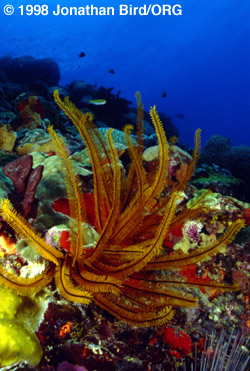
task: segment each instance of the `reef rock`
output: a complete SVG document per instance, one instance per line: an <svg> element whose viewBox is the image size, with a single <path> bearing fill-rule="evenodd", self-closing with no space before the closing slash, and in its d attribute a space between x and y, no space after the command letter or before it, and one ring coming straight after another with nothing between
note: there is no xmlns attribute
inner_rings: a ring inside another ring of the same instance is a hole
<svg viewBox="0 0 250 371"><path fill-rule="evenodd" d="M216 164L223 168L230 170L233 176L242 180L247 184L249 190L250 186L250 147L246 145L232 146L230 139L222 136L217 135L211 137L207 142L201 155L200 160L201 163L206 163L211 165Z"/></svg>
<svg viewBox="0 0 250 371"><path fill-rule="evenodd" d="M50 58L36 59L30 56L24 56L12 59L9 55L4 57L0 58L0 72L4 73L4 74L9 81L27 86L28 86L34 82L40 80L44 82L49 86L58 85L60 78L60 73L58 65L54 60Z"/></svg>

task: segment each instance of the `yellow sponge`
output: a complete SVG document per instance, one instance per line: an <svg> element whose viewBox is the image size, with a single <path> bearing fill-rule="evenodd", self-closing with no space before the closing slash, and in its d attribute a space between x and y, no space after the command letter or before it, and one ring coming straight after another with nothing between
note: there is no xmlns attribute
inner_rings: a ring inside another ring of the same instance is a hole
<svg viewBox="0 0 250 371"><path fill-rule="evenodd" d="M23 323L18 321L14 319L0 319L0 332L1 336L0 347L0 367L12 365L17 363L26 362L33 366L37 365L40 361L42 356L42 349L36 336Z"/></svg>
<svg viewBox="0 0 250 371"><path fill-rule="evenodd" d="M22 312L24 308L23 299L10 289L0 286L0 332L1 336L0 345L0 367L10 366L19 363L26 362L33 366L37 365L40 361L42 356L42 349L38 339L35 334L27 326L22 316Z"/></svg>

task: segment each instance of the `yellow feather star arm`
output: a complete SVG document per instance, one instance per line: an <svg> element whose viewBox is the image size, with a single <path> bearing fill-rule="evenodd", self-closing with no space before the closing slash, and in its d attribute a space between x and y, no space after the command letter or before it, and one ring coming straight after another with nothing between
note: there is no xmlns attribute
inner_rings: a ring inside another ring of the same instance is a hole
<svg viewBox="0 0 250 371"><path fill-rule="evenodd" d="M90 292L84 290L77 286L75 286L72 280L70 271L70 267L72 264L70 260L66 255L64 259L65 260L60 260L60 265L56 267L55 275L55 279L56 285L62 297L64 297L66 300L71 301L78 303L84 304L88 304L91 302L92 296Z"/></svg>
<svg viewBox="0 0 250 371"><path fill-rule="evenodd" d="M195 143L194 147L193 156L192 154L194 164L196 164L199 158L201 146L201 129L197 129L195 133Z"/></svg>
<svg viewBox="0 0 250 371"><path fill-rule="evenodd" d="M205 204L206 197L212 192L209 190L204 190L199 196L190 200L189 201L187 207L177 214L174 219L171 227L173 228L177 225L181 225L182 224L187 220L191 220L196 219L201 216L209 212L209 206L208 208ZM152 211L152 214L159 213L165 208L167 203L169 199L170 198L166 196L166 197L160 200L160 201ZM151 216L154 218L154 215Z"/></svg>
<svg viewBox="0 0 250 371"><path fill-rule="evenodd" d="M112 277L101 275L97 275L91 272L88 272L84 267L77 263L72 271L72 276L78 284L82 286L86 290L92 292L90 293L99 292L110 292L116 295L120 295L121 291L122 282Z"/></svg>
<svg viewBox="0 0 250 371"><path fill-rule="evenodd" d="M108 261L110 266L117 266L117 262L126 261L130 261L143 256L144 253L145 255L145 249L149 247L151 242L147 240L142 242L135 245L117 246L116 244L115 246L109 245L108 248L103 251L102 259L102 263L104 259L104 261Z"/></svg>
<svg viewBox="0 0 250 371"><path fill-rule="evenodd" d="M39 234L34 232L32 228L28 222L12 207L9 200L1 200L0 209L0 214L3 218L14 231L19 235L36 251L43 257L48 260L52 261L56 266L58 263L58 258L62 258L63 256L62 252L59 251L45 242L45 240L41 238Z"/></svg>
<svg viewBox="0 0 250 371"><path fill-rule="evenodd" d="M160 157L159 160L159 169L157 173L154 181L152 185L149 190L150 197L158 198L164 188L166 184L166 178L168 173L169 163L169 147L163 127L162 123L156 110L155 105L150 111L150 116L156 132L159 144Z"/></svg>
<svg viewBox="0 0 250 371"><path fill-rule="evenodd" d="M186 221L190 220L194 220L200 218L209 212L209 208L205 207L199 207L201 208L191 209L185 209L178 214L173 220L172 226L170 227L174 229L177 226L183 225Z"/></svg>
<svg viewBox="0 0 250 371"><path fill-rule="evenodd" d="M160 305L176 305L186 307L192 307L197 306L197 298L185 293L181 293L180 291L169 289L163 288L165 289L159 289L152 287L147 286L142 284L138 287L132 284L130 284L130 280L124 282L125 291L123 288L123 292L128 296L132 294L138 299L142 298L142 301L146 299L151 301L152 308L156 307Z"/></svg>
<svg viewBox="0 0 250 371"><path fill-rule="evenodd" d="M173 311L171 306L164 306L160 309L155 311L145 311L145 308L138 308L124 304L124 302L116 300L112 298L107 294L97 294L94 296L94 300L99 306L108 311L119 319L127 322L133 325L142 327L146 327L164 324L165 323L173 318L175 312Z"/></svg>
<svg viewBox="0 0 250 371"><path fill-rule="evenodd" d="M209 195L213 195L212 194L211 190L207 189L199 191L201 192L199 196L197 197L195 197L189 200L187 210L188 212L191 209L195 209L201 207L205 207L206 200Z"/></svg>
<svg viewBox="0 0 250 371"><path fill-rule="evenodd" d="M167 206L162 220L158 228L154 238L145 242L148 246L148 248L145 248L145 251L141 258L133 260L128 263L113 268L109 270L109 275L114 275L117 279L123 278L145 267L147 263L151 261L154 257L159 256L163 249L162 244L168 230L171 224L171 221L174 215L177 204L178 195L176 192L172 194L170 201ZM100 261L97 268L101 271L102 265ZM104 271L108 268L104 266Z"/></svg>
<svg viewBox="0 0 250 371"><path fill-rule="evenodd" d="M173 280L168 280L167 282L166 280L166 285L170 285L171 287L175 287L180 289L186 287L201 287L209 289L209 288L224 292L225 291L235 291L239 289L239 285L237 284L233 284L219 283L214 281L206 282L205 283L197 280L198 281L188 281L188 282Z"/></svg>
<svg viewBox="0 0 250 371"><path fill-rule="evenodd" d="M216 241L208 246L200 248L190 253L184 254L179 254L177 253L170 256L165 255L158 257L153 261L149 262L146 268L148 270L161 269L179 267L196 263L202 260L207 257L211 256L215 254L222 248L226 246L231 243L240 230L245 227L245 222L239 219L232 224L226 231L223 235L219 237Z"/></svg>
<svg viewBox="0 0 250 371"><path fill-rule="evenodd" d="M93 121L93 115L87 112L86 117L90 119L84 120L84 127L88 132L93 143L97 154L100 161L102 162L102 160L111 163L109 151L106 144L103 136L96 127ZM83 140L85 141L84 137L77 126L78 122L80 123L83 118L84 114L69 100L69 97L65 97L64 103L61 100L61 103L66 105L72 116L68 116L76 126ZM109 194L109 188L108 186L109 182L112 182L112 170L107 168L102 173L104 180L105 193ZM56 90L53 95L57 97L55 98L59 100L59 96ZM107 198L106 201L109 206L109 198ZM64 108L60 107L65 111L65 105Z"/></svg>
<svg viewBox="0 0 250 371"><path fill-rule="evenodd" d="M178 293L180 292L179 290L186 287L192 287L192 286L215 289L219 291L231 291L238 290L239 287L236 283L235 285L229 284L220 283L212 281L208 282L203 282L198 280L194 281L182 281L169 277L162 276L158 274L151 274L147 271L143 271L142 274L136 275L136 274L129 276L129 281L135 282L135 287L144 287L152 289L158 291L169 287L178 289ZM195 298L191 296L191 303ZM184 293L185 297L189 294ZM125 286L127 282L125 280L124 284Z"/></svg>
<svg viewBox="0 0 250 371"><path fill-rule="evenodd" d="M129 203L129 201L132 197L134 189L133 189L136 176L136 172L134 164L131 164L127 176L122 185L121 192L122 201L121 204L121 211L124 211Z"/></svg>
<svg viewBox="0 0 250 371"><path fill-rule="evenodd" d="M20 295L28 296L40 290L49 284L53 278L54 274L54 265L50 263L48 267L45 269L43 273L31 278L26 278L18 276L9 272L0 264L0 283L14 290Z"/></svg>
<svg viewBox="0 0 250 371"><path fill-rule="evenodd" d="M133 230L135 233L135 228L139 227L139 223L143 223L144 214L146 214L146 210L144 206L146 198L144 194L144 196L140 203L136 203L137 198L135 197L130 201L125 210L119 217L117 221L116 227L110 241L111 245L122 245L126 239L129 234L131 234Z"/></svg>
<svg viewBox="0 0 250 371"><path fill-rule="evenodd" d="M200 194L198 197L190 200L187 207L181 211L176 215L175 216L172 222L171 228L175 229L174 228L185 223L185 221L198 219L206 214L209 213L209 207L205 206L205 202L204 202L206 198L211 192L210 190L206 190ZM163 204L161 204L160 203L158 212L162 211ZM152 219L154 216L153 214Z"/></svg>
<svg viewBox="0 0 250 371"><path fill-rule="evenodd" d="M148 250L149 251L151 249L153 240L149 239L135 245L125 246L124 247L120 246L115 246L109 245L108 249L103 251L103 253L100 259L92 264L90 267L98 273L102 272L106 272L109 274L113 275L114 271L123 269L128 266L133 262L140 260L142 260ZM127 264L120 265L125 262ZM119 262L119 269L117 267Z"/></svg>
<svg viewBox="0 0 250 371"><path fill-rule="evenodd" d="M132 199L125 211L121 216L120 220L117 224L116 229L112 237L112 244L121 244L128 234L128 230L132 230L145 211L146 207L148 209L154 204L157 197L159 197L165 186L169 163L169 147L162 124L154 106L150 111L151 118L155 128L158 139L160 152L159 165L159 169L151 186L144 190L144 194L143 198L140 202L136 202L137 198Z"/></svg>
<svg viewBox="0 0 250 371"><path fill-rule="evenodd" d="M137 202L139 202L142 200L146 187L148 188L149 186L146 179L146 173L143 166L141 157L138 154L136 149L132 142L130 135L131 135L131 131L134 127L130 125L126 125L123 130L126 136L126 140L130 157L132 161L133 166L134 165L137 176L136 181L137 179L138 188L137 195L136 193Z"/></svg>
<svg viewBox="0 0 250 371"><path fill-rule="evenodd" d="M143 122L144 114L144 110L143 106L141 102L141 97L139 92L136 93L137 109L137 133L136 139L137 143L136 152L136 158L140 159L144 149L143 142L144 144L144 120ZM124 194L124 196L122 200L122 205L121 210L124 210L126 204L128 203L129 197L133 189L135 173L135 165L133 162L130 167L129 171L122 188L122 194Z"/></svg>
<svg viewBox="0 0 250 371"><path fill-rule="evenodd" d="M69 150L63 141L57 136L55 132L51 126L48 126L48 132L52 139L57 154L62 164L63 173L65 181L70 212L70 217L74 219L71 223L70 233L70 237L71 253L74 258L72 264L74 265L76 260L80 257L82 250L82 246L87 243L84 239L82 235L81 222L86 222L86 212L83 194L82 193L81 183L78 175L77 175L74 163L69 157ZM76 231L74 224L76 220Z"/></svg>
<svg viewBox="0 0 250 371"><path fill-rule="evenodd" d="M118 217L120 209L120 199L121 171L119 162L119 158L111 135L113 130L109 129L107 133L107 138L110 148L112 161L113 175L113 195L112 206L107 220L102 230L99 235L95 248L92 254L85 260L85 264L89 265L98 258L105 247L108 240L112 232Z"/></svg>
<svg viewBox="0 0 250 371"><path fill-rule="evenodd" d="M137 105L137 133L138 155L141 155L144 149L143 145L144 143L144 107L141 101L141 96L139 92L136 92L135 97L136 97Z"/></svg>
<svg viewBox="0 0 250 371"><path fill-rule="evenodd" d="M110 205L110 199L109 184L107 184L105 176L105 172L102 165L100 158L98 156L98 148L95 144L85 127L84 120L82 119L78 122L74 122L75 126L77 127L79 132L85 143L89 153L92 167L94 182L94 191L93 191L95 203L95 215L98 227L97 232L100 233L106 220L103 219L102 208L106 205Z"/></svg>
<svg viewBox="0 0 250 371"><path fill-rule="evenodd" d="M56 102L59 106L66 114L71 120L78 130L82 138L85 143L89 153L91 162L94 180L94 188L95 210L95 214L98 228L97 232L99 233L101 230L104 222L102 219L102 214L101 210L104 204L109 205L109 186L107 183L105 175L105 171L102 170L102 164L100 159L101 155L101 151L100 147L96 141L96 130L93 130L90 124L93 118L92 114L88 113L84 114L80 111L68 100L62 101L59 96L58 90L54 90L54 98Z"/></svg>
<svg viewBox="0 0 250 371"><path fill-rule="evenodd" d="M182 190L185 189L191 178L194 172L196 164L199 158L201 143L201 129L197 129L195 135L195 144L194 148L193 155L192 154L193 159L188 168L187 173L185 177L182 182L178 185L176 189L178 190Z"/></svg>

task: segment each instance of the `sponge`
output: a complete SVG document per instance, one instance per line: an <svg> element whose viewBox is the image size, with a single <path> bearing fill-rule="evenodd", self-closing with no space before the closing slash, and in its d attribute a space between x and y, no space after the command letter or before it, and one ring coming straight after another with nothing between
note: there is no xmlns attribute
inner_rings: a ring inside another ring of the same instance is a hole
<svg viewBox="0 0 250 371"><path fill-rule="evenodd" d="M26 317L21 314L25 308L24 299L11 290L0 285L0 332L1 336L0 347L0 367L10 366L19 363L26 362L35 367L40 362L42 355L42 349L38 339L35 334L28 327L24 319Z"/></svg>

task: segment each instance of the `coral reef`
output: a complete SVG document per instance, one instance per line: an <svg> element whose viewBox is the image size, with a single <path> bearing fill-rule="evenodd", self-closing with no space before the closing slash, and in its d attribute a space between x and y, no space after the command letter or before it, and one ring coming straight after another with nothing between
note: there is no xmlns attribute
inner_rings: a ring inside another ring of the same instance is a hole
<svg viewBox="0 0 250 371"><path fill-rule="evenodd" d="M226 137L215 135L210 138L207 142L202 152L200 161L209 165L216 164L222 168L227 169L231 172L234 177L242 180L245 184L245 190L244 194L245 200L249 202L250 176L250 146L242 145L233 147L230 140Z"/></svg>
<svg viewBox="0 0 250 371"><path fill-rule="evenodd" d="M44 81L48 86L52 86L57 85L60 79L60 73L59 68L56 62L50 58L36 59L30 56L24 56L12 59L14 58L8 56L0 58L0 71L3 76L10 81L20 84L22 84L27 87L39 78L39 80Z"/></svg>
<svg viewBox="0 0 250 371"><path fill-rule="evenodd" d="M181 195L191 177L198 157L199 130L196 134L195 147L192 161L176 179L176 186L166 178L169 166L169 146L164 134L161 122L154 107L150 112L159 142L158 169L146 172L142 165L141 150L143 129L141 120L143 115L142 106L138 95L138 112L137 145L135 146L130 137L131 126L126 126L124 130L130 157L132 162L127 177L123 176L118 154L112 136L112 129L107 130L106 143L94 126L90 113L82 114L67 98L62 102L57 91L53 94L57 103L72 120L86 144L90 155L94 180L93 205L95 212L94 228L98 234L97 240L90 244L88 238L87 211L81 188L81 183L73 164L69 157L69 150L61 139L50 126L49 130L57 155L61 161L68 197L70 222L68 251L61 252L48 243L35 233L22 216L11 207L8 200L2 202L0 213L6 222L31 246L44 258L50 262L41 274L34 277L27 277L26 281L21 277L11 277L2 265L0 282L26 295L28 288L32 291L40 289L49 283L53 276L60 293L65 299L87 305L92 298L100 306L119 318L137 326L150 326L163 323L171 319L174 314L171 306L176 305L191 307L196 305L196 298L175 288L181 288L186 286L185 282L153 271L160 269L171 269L193 264L216 253L231 242L244 225L244 221L239 219L232 223L226 232L214 241L209 241L192 252L166 254L161 247L166 235L173 228L192 218L200 217L208 211L202 204L203 196L190 203L190 208L179 207L183 199ZM207 287L224 290L233 289L225 285L214 282L195 281L188 280L189 286ZM193 232L191 239L198 244L203 239L195 237Z"/></svg>
<svg viewBox="0 0 250 371"><path fill-rule="evenodd" d="M205 338L218 337L224 327L223 343L229 341L229 351L233 346L232 328L238 336L236 341L246 347L250 329L250 260L249 227L241 230L234 241L229 243L244 223L249 225L250 205L233 198L246 191L245 183L239 183L226 170L200 163L192 182L190 181L199 153L199 135L196 136L195 150L192 157L175 143L167 145L156 110L150 112L159 133L159 146L149 120L150 116L145 115L148 137L142 130L143 112L140 100L137 112L110 89L104 90L83 82L75 82L65 88L58 88L61 96L70 96L83 112L78 111L67 99L63 103L57 95L56 100L65 112L61 113L53 102L52 91L44 81L29 82L30 91L24 94L25 87L3 79L0 84L0 117L4 126L11 128L16 138L11 147L0 149L1 165L13 166L14 186L19 177L23 189L19 201L14 205L25 218L18 215L4 203L2 213L13 219L12 229L2 219L0 240L1 282L14 288L23 296L12 293L17 304L13 313L5 312L6 327L2 328L3 337L1 359L5 365L32 370L144 370L180 370L210 362L209 351L217 352L216 343L207 343ZM34 213L26 215L26 207L20 207L27 195L33 167L44 166L42 177L31 190L32 195L29 204ZM97 120L97 128L87 119L86 147L75 127L70 125L67 115L83 131L80 121L93 116L86 110L91 110ZM109 129L111 117L112 123L129 123L137 126L139 134L130 135L130 126L123 132ZM33 127L30 118L25 128L18 106L22 101L23 107L37 121L39 127ZM9 179L1 174L2 199L14 192ZM105 99L113 103L109 107L88 105L90 99ZM36 354L23 352L23 337L30 342L30 350L35 349ZM26 157L20 157L20 148L25 145L30 152L28 166ZM77 303L76 292L83 298L83 289L87 301L94 300L87 305ZM144 255L149 253L157 235L159 245L148 259ZM240 368L248 361L249 351L244 348L245 359L240 359ZM13 321L18 332L9 332L8 321ZM8 306L8 289L3 287L4 303ZM116 229L120 229L123 240L117 242ZM45 132L51 121L55 129L48 129L54 140ZM158 193L151 192L156 185L155 178L159 181ZM83 239L78 250L77 238L81 233ZM16 348L11 348L12 338L16 338ZM197 351L204 354L203 361L197 357ZM156 318L165 311L165 318ZM214 248L211 254L206 251L209 247ZM16 166L10 162L17 158ZM36 208L35 193L39 204ZM81 212L81 217L77 217L77 210ZM20 230L20 219L24 229ZM165 231L164 223L169 224ZM198 257L197 252L205 255Z"/></svg>

